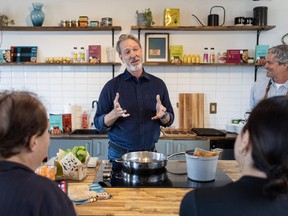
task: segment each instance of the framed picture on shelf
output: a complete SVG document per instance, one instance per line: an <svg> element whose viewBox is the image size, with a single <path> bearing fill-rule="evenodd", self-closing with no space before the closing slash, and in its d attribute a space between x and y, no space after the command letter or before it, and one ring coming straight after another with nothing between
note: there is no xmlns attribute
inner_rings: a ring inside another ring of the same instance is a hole
<svg viewBox="0 0 288 216"><path fill-rule="evenodd" d="M169 62L169 33L145 33L145 62Z"/></svg>

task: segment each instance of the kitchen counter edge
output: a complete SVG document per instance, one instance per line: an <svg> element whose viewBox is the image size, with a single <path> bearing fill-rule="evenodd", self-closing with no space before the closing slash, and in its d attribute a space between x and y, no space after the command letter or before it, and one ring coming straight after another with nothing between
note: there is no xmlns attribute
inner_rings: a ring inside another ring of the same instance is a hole
<svg viewBox="0 0 288 216"><path fill-rule="evenodd" d="M234 140L237 136L237 134L233 133L227 133L226 136L207 136L187 135L175 135L177 136L169 135L161 135L159 139L164 139L183 140L224 140L222 139L229 140ZM100 134L95 135L91 134L87 135L72 135L65 133L61 134L50 134L50 138L53 139L106 139L108 138L107 134L99 135Z"/></svg>

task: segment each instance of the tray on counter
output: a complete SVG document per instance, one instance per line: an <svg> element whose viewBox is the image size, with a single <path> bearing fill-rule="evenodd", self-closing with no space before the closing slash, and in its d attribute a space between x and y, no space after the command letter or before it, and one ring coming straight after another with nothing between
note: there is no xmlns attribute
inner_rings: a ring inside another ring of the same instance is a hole
<svg viewBox="0 0 288 216"><path fill-rule="evenodd" d="M162 128L161 130L164 135L166 136L181 137L186 136L191 137L193 136L194 137L198 135L191 130L187 129L178 129L166 128Z"/></svg>

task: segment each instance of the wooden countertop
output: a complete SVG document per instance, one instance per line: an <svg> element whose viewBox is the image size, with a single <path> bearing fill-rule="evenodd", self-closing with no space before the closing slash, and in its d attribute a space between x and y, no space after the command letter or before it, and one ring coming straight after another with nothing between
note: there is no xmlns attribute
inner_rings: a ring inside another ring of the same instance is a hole
<svg viewBox="0 0 288 216"><path fill-rule="evenodd" d="M184 195L189 191L194 189L188 188L106 188L104 189L114 197L108 200L101 200L96 202L80 205L77 206L79 216L94 216L98 215L105 216L132 216L143 215L147 216L158 215L166 215L173 216L179 215L179 206ZM218 160L218 167L224 171L233 181L239 180L241 168L235 160ZM69 182L69 184L89 184L93 182L96 173L99 167L94 168L88 168L88 176L83 181L77 182Z"/></svg>
<svg viewBox="0 0 288 216"><path fill-rule="evenodd" d="M159 139L163 139L180 140L235 140L237 136L237 134L233 133L229 133L227 132L226 136L198 136L195 134L172 134L168 135L162 134L160 135ZM50 134L50 138L53 139L108 139L108 135L106 134L96 134L98 135L92 134L86 134L78 135L80 134L72 135L66 133L62 133L64 134Z"/></svg>

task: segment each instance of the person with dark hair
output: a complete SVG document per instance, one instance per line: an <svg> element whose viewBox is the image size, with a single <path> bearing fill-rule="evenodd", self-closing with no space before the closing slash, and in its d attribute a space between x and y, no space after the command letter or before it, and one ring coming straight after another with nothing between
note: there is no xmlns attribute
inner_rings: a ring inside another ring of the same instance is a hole
<svg viewBox="0 0 288 216"><path fill-rule="evenodd" d="M120 158L124 153L135 151L155 151L155 147L160 135L160 126L168 127L174 122L174 112L169 97L168 91L164 82L160 79L146 72L142 65L143 61L142 52L142 48L139 40L135 36L128 34L122 34L119 38L116 48L120 58L127 68L123 73L116 77L106 83L101 92L99 97L97 109L94 119L94 123L97 130L102 131L108 130L109 143L108 154L108 158L113 161L116 158Z"/></svg>
<svg viewBox="0 0 288 216"><path fill-rule="evenodd" d="M281 44L270 48L267 53L267 57L264 68L267 70L266 75L266 79L257 81L252 85L250 96L250 106L251 110L263 99L279 95L288 95L288 45Z"/></svg>
<svg viewBox="0 0 288 216"><path fill-rule="evenodd" d="M239 180L221 187L207 188L201 188L188 192L184 197L181 203L180 210L180 216L209 216L213 215L218 216L257 216L255 215L268 216L274 215L281 216L288 216L288 135L287 131L288 125L288 97L284 96L276 96L261 101L253 110L241 132L237 137L235 144L234 152L236 160L242 167L241 176Z"/></svg>
<svg viewBox="0 0 288 216"><path fill-rule="evenodd" d="M39 167L47 152L50 144L50 137L48 132L49 124L45 107L35 94L23 91L4 91L0 93L0 188L0 216L17 216L21 215L30 216L71 216L76 215L75 207L68 197L58 186L55 182L36 174L35 170Z"/></svg>

